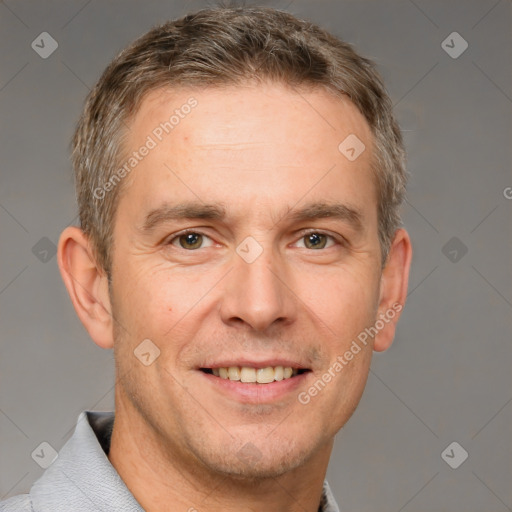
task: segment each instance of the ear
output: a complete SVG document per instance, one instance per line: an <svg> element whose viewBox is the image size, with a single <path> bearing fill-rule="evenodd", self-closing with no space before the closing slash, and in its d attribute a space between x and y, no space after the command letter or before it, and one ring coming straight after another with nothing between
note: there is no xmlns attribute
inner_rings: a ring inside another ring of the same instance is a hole
<svg viewBox="0 0 512 512"><path fill-rule="evenodd" d="M412 247L409 235L404 229L398 229L395 233L390 249L385 266L382 272L380 287L380 296L376 324L380 320L384 326L379 330L374 339L374 344L373 349L378 352L388 349L391 345L395 336L396 326L402 310L405 304L407 293L409 273L412 256Z"/></svg>
<svg viewBox="0 0 512 512"><path fill-rule="evenodd" d="M99 269L96 263L91 245L88 238L80 228L72 226L66 228L61 234L58 245L57 256L59 269L77 315L93 340L100 347L108 349L113 347L113 324L107 276L103 269Z"/></svg>

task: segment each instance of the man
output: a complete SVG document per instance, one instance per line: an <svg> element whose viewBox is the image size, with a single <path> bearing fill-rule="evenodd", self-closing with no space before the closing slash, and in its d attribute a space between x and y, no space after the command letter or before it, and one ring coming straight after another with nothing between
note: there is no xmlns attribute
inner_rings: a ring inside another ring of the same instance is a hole
<svg viewBox="0 0 512 512"><path fill-rule="evenodd" d="M273 8L209 8L152 29L113 60L89 96L72 142L81 227L66 227L59 242L57 263L78 316L97 346L114 350L116 365L115 414L83 412L73 435L54 462L27 494L4 502L0 509L38 512L108 510L139 511L338 511L325 476L335 436L356 409L367 379L373 352L389 348L405 299L412 251L409 236L400 226L398 210L404 196L406 176L401 135L392 114L391 103L371 62L320 28Z"/></svg>

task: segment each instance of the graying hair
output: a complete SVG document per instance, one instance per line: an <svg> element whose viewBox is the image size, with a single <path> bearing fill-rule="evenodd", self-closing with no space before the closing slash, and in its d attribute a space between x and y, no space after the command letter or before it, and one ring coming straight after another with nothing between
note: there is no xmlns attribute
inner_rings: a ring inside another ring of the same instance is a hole
<svg viewBox="0 0 512 512"><path fill-rule="evenodd" d="M337 95L347 96L364 116L372 131L375 149L372 164L378 192L378 222L382 261L384 266L394 233L401 223L399 209L404 197L407 176L402 136L392 111L392 104L374 62L358 54L352 47L313 23L299 19L289 13L266 7L216 7L201 10L155 27L134 42L115 57L88 96L72 142L72 155L81 228L90 238L97 264L110 276L115 214L122 187L116 187L102 198L97 198L93 191L111 179L118 168L123 152L123 139L127 124L137 111L144 96L157 88L214 87L243 84L253 80L284 84L299 88L323 88Z"/></svg>

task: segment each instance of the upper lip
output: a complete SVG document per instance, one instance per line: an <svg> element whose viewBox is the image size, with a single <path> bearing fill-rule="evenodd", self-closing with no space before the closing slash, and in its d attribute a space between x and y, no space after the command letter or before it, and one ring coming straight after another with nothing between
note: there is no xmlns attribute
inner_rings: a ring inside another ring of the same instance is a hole
<svg viewBox="0 0 512 512"><path fill-rule="evenodd" d="M250 359L246 358L231 358L229 359L223 359L212 361L207 361L198 368L245 367L249 367L260 368L281 366L299 369L311 369L306 363L299 362L290 358L272 358L262 359L254 358Z"/></svg>

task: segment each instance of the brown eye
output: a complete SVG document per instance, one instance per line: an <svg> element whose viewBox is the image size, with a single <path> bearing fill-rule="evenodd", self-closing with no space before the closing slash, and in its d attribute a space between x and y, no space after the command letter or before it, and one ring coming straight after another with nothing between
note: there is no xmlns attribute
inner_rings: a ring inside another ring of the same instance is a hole
<svg viewBox="0 0 512 512"><path fill-rule="evenodd" d="M202 235L197 233L187 233L179 237L179 242L181 247L185 249L196 249L200 247L202 243Z"/></svg>
<svg viewBox="0 0 512 512"><path fill-rule="evenodd" d="M324 234L318 233L309 233L303 237L306 248L311 249L322 249L326 247L327 241L328 236Z"/></svg>
<svg viewBox="0 0 512 512"><path fill-rule="evenodd" d="M204 243L209 241L209 237L197 232L186 232L176 236L170 241L170 245L174 245L177 246L176 242L179 242L179 246L184 249L189 250L194 250L205 247Z"/></svg>

